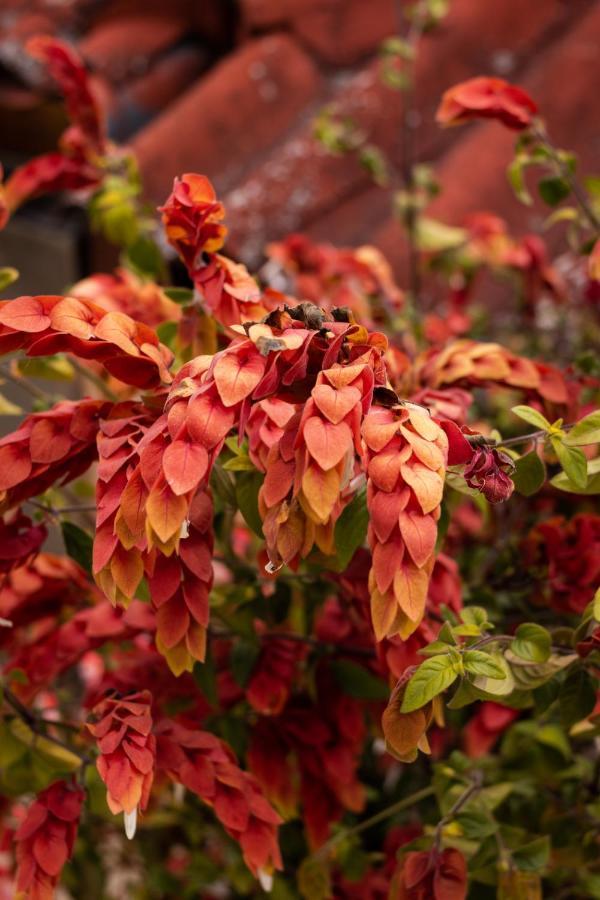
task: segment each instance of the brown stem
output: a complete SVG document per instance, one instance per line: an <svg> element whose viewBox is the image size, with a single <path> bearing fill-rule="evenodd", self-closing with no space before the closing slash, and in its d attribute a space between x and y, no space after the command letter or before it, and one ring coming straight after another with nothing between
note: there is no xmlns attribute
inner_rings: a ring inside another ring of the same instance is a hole
<svg viewBox="0 0 600 900"><path fill-rule="evenodd" d="M483 773L477 769L471 776L471 783L459 797L449 810L438 823L435 831L434 846L437 853L441 850L442 833L444 826L450 823L471 798L473 795L481 790L483 786Z"/></svg>
<svg viewBox="0 0 600 900"><path fill-rule="evenodd" d="M403 93L402 116L400 136L401 164L402 177L407 193L412 197L415 188L414 175L414 167L416 154L415 141L414 107L415 87L415 63L418 45L423 33L425 22L424 10L421 3L415 7L407 39L407 43L411 49L410 57L407 61L407 81ZM419 216L418 211L410 199L405 220L409 246L409 285L411 297L411 307L408 311L414 324L416 309L421 293L420 257L417 242L418 220ZM397 0L396 4L398 23L398 33L402 32L405 20L403 0Z"/></svg>
<svg viewBox="0 0 600 900"><path fill-rule="evenodd" d="M375 657L375 651L367 647L360 647L342 644L333 644L322 641L315 637L292 632L280 631L271 631L263 634L259 636L261 640L275 639L291 641L306 644L320 650L325 650L330 653L341 652L371 658ZM240 637L237 633L231 630L209 628L209 634L214 638L230 639Z"/></svg>
<svg viewBox="0 0 600 900"><path fill-rule="evenodd" d="M78 505L57 507L46 505L34 499L28 499L26 502L35 507L45 512L50 516L57 517L63 514L72 513L70 514L79 513L83 514L96 511L96 505Z"/></svg>
<svg viewBox="0 0 600 900"><path fill-rule="evenodd" d="M40 400L50 405L52 401L48 394L36 385L32 383L25 377L18 377L12 374L6 366L2 365L0 368L0 376L28 393L36 400Z"/></svg>

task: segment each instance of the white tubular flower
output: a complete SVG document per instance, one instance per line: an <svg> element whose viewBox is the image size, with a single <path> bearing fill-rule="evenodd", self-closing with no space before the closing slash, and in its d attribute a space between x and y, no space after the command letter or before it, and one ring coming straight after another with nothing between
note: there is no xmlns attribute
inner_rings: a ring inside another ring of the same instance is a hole
<svg viewBox="0 0 600 900"><path fill-rule="evenodd" d="M124 825L126 837L131 841L134 837L136 832L137 824L137 807L131 812L124 812Z"/></svg>
<svg viewBox="0 0 600 900"><path fill-rule="evenodd" d="M274 879L273 878L273 874L263 869L259 869L257 874L259 882L263 890L268 893L272 891Z"/></svg>

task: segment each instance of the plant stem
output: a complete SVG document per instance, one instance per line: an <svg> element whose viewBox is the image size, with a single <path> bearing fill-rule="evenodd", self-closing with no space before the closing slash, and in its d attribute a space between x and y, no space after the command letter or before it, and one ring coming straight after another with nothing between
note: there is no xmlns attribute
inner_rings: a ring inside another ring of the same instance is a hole
<svg viewBox="0 0 600 900"><path fill-rule="evenodd" d="M0 376L28 393L36 400L40 400L50 405L53 400L43 390L24 377L20 378L12 374L6 366L0 365Z"/></svg>
<svg viewBox="0 0 600 900"><path fill-rule="evenodd" d="M258 636L262 640L275 639L291 641L306 644L320 650L324 650L331 653L335 652L339 652L371 658L375 657L375 651L367 647L360 647L342 644L337 645L322 641L315 637L292 632L280 631L271 631ZM240 636L235 631L222 629L215 629L209 628L209 633L212 638L232 639Z"/></svg>
<svg viewBox="0 0 600 900"><path fill-rule="evenodd" d="M551 141L543 125L540 123L532 129L534 134L540 143L542 143L550 153L553 161L558 170L560 175L568 185L583 214L592 228L596 233L600 233L600 220L594 211L584 190L569 168L569 166L561 159L560 152Z"/></svg>
<svg viewBox="0 0 600 900"><path fill-rule="evenodd" d="M79 513L83 514L96 511L96 505L79 505L56 507L46 505L33 499L28 499L26 502L54 517L58 517L62 514L72 513Z"/></svg>
<svg viewBox="0 0 600 900"><path fill-rule="evenodd" d="M116 402L119 399L103 380L96 373L85 367L76 359L70 359L71 364L75 370L83 379L87 379L90 383L94 385L106 399Z"/></svg>
<svg viewBox="0 0 600 900"><path fill-rule="evenodd" d="M437 852L440 851L443 829L445 825L449 824L458 813L463 808L473 795L481 790L483 785L483 775L481 771L477 770L471 775L471 783L456 801L450 809L437 824L435 832L434 842L434 846Z"/></svg>
<svg viewBox="0 0 600 900"><path fill-rule="evenodd" d="M31 730L33 734L58 746L72 754L80 759L83 766L90 764L90 758L85 754L81 753L59 739L40 730L40 724L35 714L24 705L9 688L4 687L3 692L3 697L6 702L14 711L18 716ZM58 727L62 723L51 723Z"/></svg>
<svg viewBox="0 0 600 900"><path fill-rule="evenodd" d="M415 93L415 63L418 45L423 33L425 20L421 3L413 9L413 15L406 43L411 49L410 58L406 61L407 71L406 85L403 90L402 116L400 133L401 169L405 189L412 198L415 189L414 174L415 152L415 124L414 119L415 111L413 102ZM410 305L407 310L411 323L415 325L416 308L420 299L421 287L420 257L417 242L419 211L410 199L405 217L405 223L409 246L409 275ZM398 33L401 33L404 25L404 2L397 0Z"/></svg>
<svg viewBox="0 0 600 900"><path fill-rule="evenodd" d="M493 438L487 438L477 435L472 436L466 435L467 441L471 437L478 439L470 442L476 444L500 447L509 446L534 440L536 441L548 434L546 430L541 429L530 433L505 439L499 441ZM561 431L568 431L573 428L576 423L569 423L561 426Z"/></svg>
<svg viewBox="0 0 600 900"><path fill-rule="evenodd" d="M344 829L337 834L320 847L314 854L316 856L324 856L328 855L331 849L348 837L358 834L383 821L403 810L415 805L424 799L428 798L434 794L434 790L433 786L428 786L410 795L399 800L395 803L365 820L352 827Z"/></svg>

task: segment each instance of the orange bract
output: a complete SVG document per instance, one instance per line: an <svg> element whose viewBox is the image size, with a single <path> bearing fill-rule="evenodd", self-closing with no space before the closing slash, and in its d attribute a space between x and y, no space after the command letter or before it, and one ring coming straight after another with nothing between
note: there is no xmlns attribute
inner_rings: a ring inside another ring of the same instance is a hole
<svg viewBox="0 0 600 900"><path fill-rule="evenodd" d="M537 112L537 106L525 91L499 78L481 76L457 84L445 92L435 118L439 123L445 125L461 124L472 119L483 118L497 119L509 128L521 130L528 127L532 122L533 115Z"/></svg>

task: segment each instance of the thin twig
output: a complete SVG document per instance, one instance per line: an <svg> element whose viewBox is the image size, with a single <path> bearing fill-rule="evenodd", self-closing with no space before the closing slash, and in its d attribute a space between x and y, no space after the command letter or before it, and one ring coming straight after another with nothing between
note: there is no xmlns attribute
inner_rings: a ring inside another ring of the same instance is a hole
<svg viewBox="0 0 600 900"><path fill-rule="evenodd" d="M332 848L347 838L361 833L375 825L418 803L434 794L434 786L429 786L399 800L395 803L354 826L341 830L317 850L314 855L318 857L327 856Z"/></svg>
<svg viewBox="0 0 600 900"><path fill-rule="evenodd" d="M82 378L86 379L96 387L106 399L116 402L119 398L96 373L86 368L76 359L71 359L70 362L74 369Z"/></svg>
<svg viewBox="0 0 600 900"><path fill-rule="evenodd" d="M375 652L372 648L341 644L335 644L323 641L313 636L284 631L272 631L256 636L263 640L284 640L306 644L320 650L324 650L331 653L337 652L344 653L371 658L374 658ZM230 630L209 628L209 633L212 638L232 639L240 636L237 632Z"/></svg>
<svg viewBox="0 0 600 900"><path fill-rule="evenodd" d="M473 795L481 790L483 785L483 775L481 771L477 770L471 774L471 783L459 797L449 810L438 823L435 830L434 845L435 849L439 853L441 846L443 828L450 823L471 798Z"/></svg>
<svg viewBox="0 0 600 900"><path fill-rule="evenodd" d="M81 760L82 765L86 765L90 763L90 758L85 754L81 753L59 739L51 735L40 729L40 723L34 712L28 709L9 688L4 687L3 692L3 697L6 702L14 711L18 716L31 730L34 735L50 742L76 756ZM52 724L58 726L60 723L53 722Z"/></svg>
<svg viewBox="0 0 600 900"><path fill-rule="evenodd" d="M37 400L41 400L45 403L51 404L52 400L49 395L36 385L24 377L18 377L12 374L6 366L0 364L0 376L28 393Z"/></svg>
<svg viewBox="0 0 600 900"><path fill-rule="evenodd" d="M69 514L79 513L83 514L96 511L96 505L79 505L56 507L44 504L34 499L28 499L26 502L54 517L58 517L62 514Z"/></svg>

